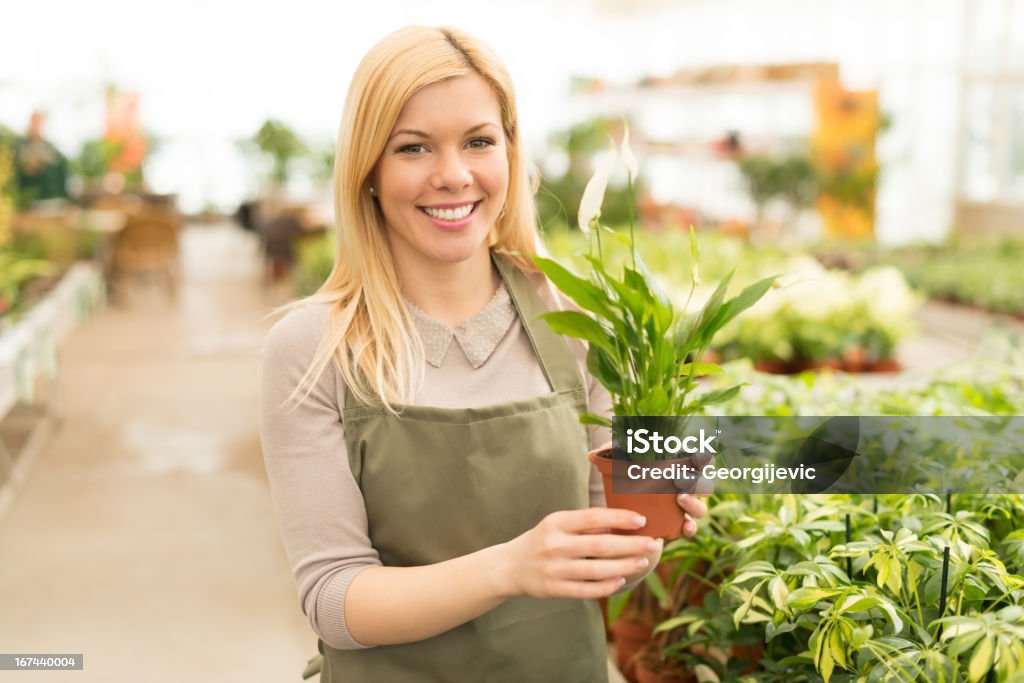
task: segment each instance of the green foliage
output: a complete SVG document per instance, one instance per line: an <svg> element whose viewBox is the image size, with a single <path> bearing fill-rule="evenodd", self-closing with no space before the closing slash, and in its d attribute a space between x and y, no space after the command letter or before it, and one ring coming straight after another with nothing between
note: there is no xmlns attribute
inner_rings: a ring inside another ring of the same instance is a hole
<svg viewBox="0 0 1024 683"><path fill-rule="evenodd" d="M254 135L248 140L272 161L270 176L271 181L277 184L285 184L290 176L290 165L292 160L307 153L307 146L296 133L288 126L282 122L274 119L268 119Z"/></svg>
<svg viewBox="0 0 1024 683"><path fill-rule="evenodd" d="M771 285L774 278L767 278L748 286L732 299L726 296L731 274L725 277L702 308L690 315L680 313L636 253L634 240L597 225L598 254L601 230L628 246L632 263L611 271L600 256L585 255L591 269L588 277L578 276L554 260L538 257L534 260L555 286L586 312L562 311L545 314L545 318L556 332L585 340L589 345L587 361L589 371L612 394L612 412L618 416L683 416L702 412L706 406L729 399L736 391L730 387L718 392L694 393L698 368L714 371L716 366L698 364L718 331L759 299ZM691 252L696 253L696 239L691 231Z"/></svg>
<svg viewBox="0 0 1024 683"><path fill-rule="evenodd" d="M103 138L98 138L85 141L82 146L78 156L71 160L71 168L72 172L87 181L95 182L100 180L108 173L112 161L120 152L122 145Z"/></svg>
<svg viewBox="0 0 1024 683"><path fill-rule="evenodd" d="M0 318L20 312L25 302L20 298L26 284L35 278L54 274L55 268L50 262L38 258L34 258L12 248L0 246Z"/></svg>
<svg viewBox="0 0 1024 683"><path fill-rule="evenodd" d="M780 198L794 209L801 209L811 205L818 193L818 175L809 157L805 155L794 155L778 159L770 156L750 155L740 159L738 166L748 192L760 214L769 201Z"/></svg>
<svg viewBox="0 0 1024 683"><path fill-rule="evenodd" d="M334 263L336 244L336 237L334 232L330 230L322 234L305 238L298 243L298 257L293 279L293 286L296 297L303 297L311 295L322 285L330 273Z"/></svg>
<svg viewBox="0 0 1024 683"><path fill-rule="evenodd" d="M1020 533L1004 531L1024 526L1024 497L1017 495L989 496L956 495L948 514L937 496L741 496L720 494L713 497L705 539L695 544L683 538L667 546L663 560L683 565L707 556L707 547L715 547L716 576L724 577L714 598L704 600L715 608L712 612L687 605L658 628L677 630L665 653L674 656L686 649L690 662L698 661L714 669L720 680L927 681L981 680L992 670L997 680L1006 680L1024 667L1024 579L1014 571L1013 545ZM727 647L749 642L752 628L764 651L755 670L738 672L725 663L694 655L714 646ZM944 550L950 553L944 614L939 613ZM849 515L850 541L846 541L844 518Z"/></svg>

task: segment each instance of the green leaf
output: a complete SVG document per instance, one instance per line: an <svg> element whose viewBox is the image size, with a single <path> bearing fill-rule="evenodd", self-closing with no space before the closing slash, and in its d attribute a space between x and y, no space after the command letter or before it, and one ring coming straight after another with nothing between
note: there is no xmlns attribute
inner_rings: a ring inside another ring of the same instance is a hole
<svg viewBox="0 0 1024 683"><path fill-rule="evenodd" d="M678 370L678 375L689 375L692 371L694 377L700 377L723 372L724 370L722 367L714 363L699 362L697 363L686 363L680 366Z"/></svg>
<svg viewBox="0 0 1024 683"><path fill-rule="evenodd" d="M695 406L702 407L726 402L735 398L745 384L739 384L725 389L703 392L697 395L695 402Z"/></svg>
<svg viewBox="0 0 1024 683"><path fill-rule="evenodd" d="M838 591L834 589L829 589L813 587L805 587L794 590L790 593L787 600L787 604L794 609L803 610L811 608L818 602L832 597L836 595Z"/></svg>
<svg viewBox="0 0 1024 683"><path fill-rule="evenodd" d="M664 584L657 573L652 571L647 574L644 578L645 584L650 591L661 604L667 608L671 603L671 599Z"/></svg>
<svg viewBox="0 0 1024 683"><path fill-rule="evenodd" d="M985 635L985 631L979 628L979 630L965 633L957 636L952 639L947 647L947 652L950 657L957 657L974 648L977 644ZM946 633L942 633L945 639Z"/></svg>
<svg viewBox="0 0 1024 683"><path fill-rule="evenodd" d="M609 627L617 620L628 603L633 591L630 590L623 593L610 595L607 599L607 622Z"/></svg>
<svg viewBox="0 0 1024 683"><path fill-rule="evenodd" d="M546 313L541 316L555 333L576 338L582 339L592 345L599 346L610 351L615 351L614 341L598 322L586 314L576 311L555 311Z"/></svg>
<svg viewBox="0 0 1024 683"><path fill-rule="evenodd" d="M588 425L596 425L611 428L613 425L611 419L602 415L599 415L591 413L582 413L579 419L580 423Z"/></svg>
<svg viewBox="0 0 1024 683"><path fill-rule="evenodd" d="M674 617L662 622L654 628L653 633L659 633L677 628L677 627L695 622L700 620L700 616L696 614L687 614Z"/></svg>
<svg viewBox="0 0 1024 683"><path fill-rule="evenodd" d="M612 395L621 396L624 392L623 375L615 360L608 351L598 346L590 346L587 355L587 368L590 374L602 384Z"/></svg>
<svg viewBox="0 0 1024 683"><path fill-rule="evenodd" d="M613 317L613 313L609 308L606 293L589 281L576 275L555 261L543 257L535 256L534 260L539 269L547 276L558 289L568 296L582 308L606 317Z"/></svg>
<svg viewBox="0 0 1024 683"><path fill-rule="evenodd" d="M992 667L995 655L995 639L991 636L987 634L981 641L971 658L968 667L968 678L971 683L976 683L982 679Z"/></svg>
<svg viewBox="0 0 1024 683"><path fill-rule="evenodd" d="M698 683L719 683L720 680L717 674L708 666L704 664L696 664L694 667L694 673L697 677Z"/></svg>
<svg viewBox="0 0 1024 683"><path fill-rule="evenodd" d="M769 582L769 592L772 598L773 603L777 609L785 612L789 612L786 602L789 595L789 589L782 577L776 576Z"/></svg>
<svg viewBox="0 0 1024 683"><path fill-rule="evenodd" d="M831 649L828 636L824 632L819 635L819 644L820 648L817 663L818 670L822 676L823 680L827 683L831 677L834 669L834 660Z"/></svg>
<svg viewBox="0 0 1024 683"><path fill-rule="evenodd" d="M793 631L799 626L795 623L784 623L776 627L772 622L765 625L765 642L769 642L777 636Z"/></svg>
<svg viewBox="0 0 1024 683"><path fill-rule="evenodd" d="M778 277L773 276L761 280L743 289L739 295L724 304L715 320L714 332L719 330L741 313L749 308L762 298Z"/></svg>

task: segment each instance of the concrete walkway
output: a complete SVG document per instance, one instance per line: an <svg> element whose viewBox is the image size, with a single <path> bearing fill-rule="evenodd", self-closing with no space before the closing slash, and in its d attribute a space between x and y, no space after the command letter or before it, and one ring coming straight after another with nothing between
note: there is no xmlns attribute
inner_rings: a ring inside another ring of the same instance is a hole
<svg viewBox="0 0 1024 683"><path fill-rule="evenodd" d="M183 235L183 284L179 305L170 306L160 290L147 288L129 297L124 306L107 308L72 335L62 354L63 423L36 460L26 483L0 523L0 653L84 653L84 672L0 672L0 681L152 681L295 681L308 658L316 652L315 638L301 613L278 533L262 465L257 429L259 344L270 323L262 317L274 303L261 283L257 245L248 234L228 225L190 228Z"/></svg>

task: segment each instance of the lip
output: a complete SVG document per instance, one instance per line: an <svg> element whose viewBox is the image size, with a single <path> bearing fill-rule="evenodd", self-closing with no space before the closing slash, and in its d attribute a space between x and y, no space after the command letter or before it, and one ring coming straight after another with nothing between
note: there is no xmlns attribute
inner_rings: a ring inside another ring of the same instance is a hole
<svg viewBox="0 0 1024 683"><path fill-rule="evenodd" d="M483 200L468 200L466 201L447 203L442 203L427 205L421 205L420 208L428 208L437 210L452 209L459 208L468 204L473 204Z"/></svg>
<svg viewBox="0 0 1024 683"><path fill-rule="evenodd" d="M449 231L457 231L462 229L469 225L474 220L476 213L484 200L478 200L475 202L469 202L453 203L432 205L428 207L418 207L422 215L439 229ZM456 222L452 222L436 219L425 212L424 208L439 209L451 209L465 206L472 203L474 207L466 217Z"/></svg>

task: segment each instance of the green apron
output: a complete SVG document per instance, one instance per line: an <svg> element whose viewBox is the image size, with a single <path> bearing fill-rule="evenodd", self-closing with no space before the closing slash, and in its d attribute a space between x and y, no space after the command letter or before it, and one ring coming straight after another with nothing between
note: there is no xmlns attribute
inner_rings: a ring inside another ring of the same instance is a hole
<svg viewBox="0 0 1024 683"><path fill-rule="evenodd" d="M494 258L553 393L530 399L469 409L403 406L399 418L380 408L361 404L348 393L343 415L350 466L364 496L371 542L385 566L418 566L440 562L510 540L535 526L549 512L588 507L587 433L577 416L586 409L586 389L567 343L537 317L547 310L523 272L501 256ZM590 683L607 681L606 649L597 601L519 597L509 599L478 618L435 637L418 642L356 650L336 650L320 641L322 683L398 683L424 681L490 683Z"/></svg>

